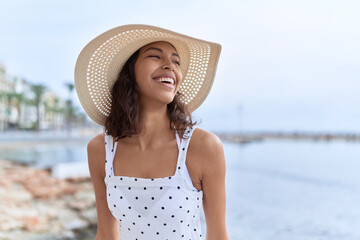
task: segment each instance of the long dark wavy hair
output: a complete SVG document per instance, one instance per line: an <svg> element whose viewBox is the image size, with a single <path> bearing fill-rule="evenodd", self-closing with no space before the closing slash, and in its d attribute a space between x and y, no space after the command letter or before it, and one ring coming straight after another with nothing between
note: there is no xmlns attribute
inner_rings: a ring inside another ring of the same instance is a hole
<svg viewBox="0 0 360 240"><path fill-rule="evenodd" d="M111 90L112 98L112 103L110 113L106 119L104 125L106 134L110 135L117 138L116 141L123 138L130 137L135 134L139 134L142 128L139 109L139 91L135 79L134 66L139 55L140 49L139 49L128 59L121 71ZM175 96L172 102L167 105L167 112L170 119L169 125L169 129L173 131L176 129L180 136L184 137L184 132L188 126L192 127L197 124L197 121L193 122L191 115L186 106L180 99L182 95L179 91Z"/></svg>

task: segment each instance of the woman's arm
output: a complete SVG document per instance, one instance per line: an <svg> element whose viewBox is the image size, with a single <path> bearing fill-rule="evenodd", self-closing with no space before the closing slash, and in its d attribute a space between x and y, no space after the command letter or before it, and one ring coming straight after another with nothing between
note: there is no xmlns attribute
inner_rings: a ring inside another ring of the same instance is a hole
<svg viewBox="0 0 360 240"><path fill-rule="evenodd" d="M119 230L117 221L112 215L108 208L106 196L106 188L104 180L105 174L105 145L104 134L99 134L91 140L88 144L87 148L88 158L88 162L91 178L94 188L96 200L96 204L98 223L97 229L96 240L119 240Z"/></svg>
<svg viewBox="0 0 360 240"><path fill-rule="evenodd" d="M207 240L227 240L229 239L226 228L225 217L226 206L225 183L225 160L223 148L221 141L216 135L209 132L206 132L202 138L202 159L203 163L202 185L204 197L203 198L203 204L206 221L207 230L206 237Z"/></svg>

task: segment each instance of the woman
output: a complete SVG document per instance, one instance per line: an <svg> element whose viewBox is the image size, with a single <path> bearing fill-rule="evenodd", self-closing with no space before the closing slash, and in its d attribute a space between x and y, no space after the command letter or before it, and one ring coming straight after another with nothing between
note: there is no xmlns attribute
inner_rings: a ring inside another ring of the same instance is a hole
<svg viewBox="0 0 360 240"><path fill-rule="evenodd" d="M225 162L222 144L216 135L196 127L191 118L191 113L203 102L211 88L221 47L217 44L204 41L152 26L142 25L126 25L111 30L97 37L86 46L78 58L75 71L75 84L80 101L88 115L96 122L104 126L104 133L95 136L88 144L88 162L95 193L98 218L98 228L96 238L102 240L127 239L189 239L196 240L203 238L200 221L202 206L205 214L207 240L217 240L228 239L225 223Z"/></svg>

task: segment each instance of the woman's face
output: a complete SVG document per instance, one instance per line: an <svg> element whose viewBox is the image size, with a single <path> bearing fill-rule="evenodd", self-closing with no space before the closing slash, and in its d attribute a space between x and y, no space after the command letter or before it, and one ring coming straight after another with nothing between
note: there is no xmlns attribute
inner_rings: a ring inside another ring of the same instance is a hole
<svg viewBox="0 0 360 240"><path fill-rule="evenodd" d="M182 75L180 65L180 59L175 48L169 42L153 42L141 48L136 62L134 68L136 81L139 91L140 103L154 103L167 104L173 101L182 81Z"/></svg>

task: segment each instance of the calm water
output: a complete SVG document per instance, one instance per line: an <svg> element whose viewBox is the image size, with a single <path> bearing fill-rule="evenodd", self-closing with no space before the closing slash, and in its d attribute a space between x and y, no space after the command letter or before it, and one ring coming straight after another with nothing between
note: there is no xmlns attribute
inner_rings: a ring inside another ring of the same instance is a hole
<svg viewBox="0 0 360 240"><path fill-rule="evenodd" d="M360 144L340 142L321 143L294 141L267 141L245 145L241 145L223 142L227 164L227 222L229 235L231 240L354 240L360 240ZM86 161L86 142L63 147L42 145L38 147L29 149L1 151L0 158L7 158L24 161L40 166L50 166L57 163L78 162L77 168L87 168Z"/></svg>
<svg viewBox="0 0 360 240"><path fill-rule="evenodd" d="M41 168L45 168L54 166L60 163L85 162L87 161L87 151L86 147L87 143L86 141L82 142L63 145L61 146L53 144L40 144L35 147L23 147L16 149L0 149L0 159L6 159L18 162L27 164Z"/></svg>
<svg viewBox="0 0 360 240"><path fill-rule="evenodd" d="M247 145L224 144L227 162L227 217L230 239L263 240L340 240L360 240L360 148L359 144L338 142L326 143L298 142L266 142Z"/></svg>

